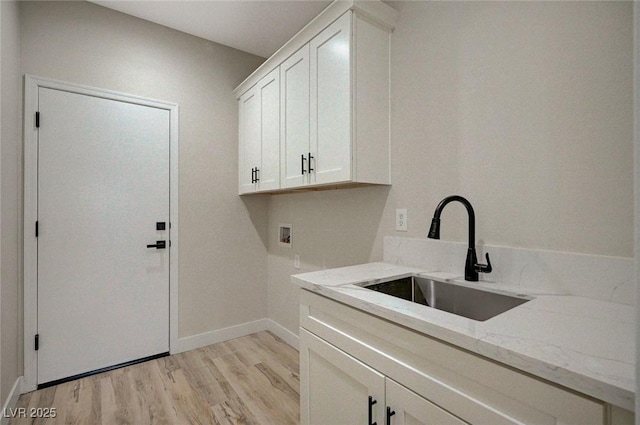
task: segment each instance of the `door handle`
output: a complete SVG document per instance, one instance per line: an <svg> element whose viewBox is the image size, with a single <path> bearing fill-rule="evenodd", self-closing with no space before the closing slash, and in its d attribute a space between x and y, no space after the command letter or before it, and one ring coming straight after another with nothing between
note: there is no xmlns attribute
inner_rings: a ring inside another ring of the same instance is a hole
<svg viewBox="0 0 640 425"><path fill-rule="evenodd" d="M157 240L156 244L147 245L147 248L166 249L166 241L162 240L158 241Z"/></svg>
<svg viewBox="0 0 640 425"><path fill-rule="evenodd" d="M373 399L373 397L369 395L368 400L368 425L377 425L377 422L373 422L373 405L377 403L377 400Z"/></svg>
<svg viewBox="0 0 640 425"><path fill-rule="evenodd" d="M397 413L394 411L389 407L387 407L386 421L386 425L391 425L391 417Z"/></svg>
<svg viewBox="0 0 640 425"><path fill-rule="evenodd" d="M305 168L305 163L306 159L304 155L302 153L301 158L301 174L304 175L306 171Z"/></svg>

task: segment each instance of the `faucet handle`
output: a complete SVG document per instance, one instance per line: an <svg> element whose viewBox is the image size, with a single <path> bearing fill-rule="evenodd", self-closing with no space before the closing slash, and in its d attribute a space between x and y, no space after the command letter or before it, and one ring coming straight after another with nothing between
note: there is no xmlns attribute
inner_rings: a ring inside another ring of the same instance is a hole
<svg viewBox="0 0 640 425"><path fill-rule="evenodd" d="M485 253L486 261L487 259L487 264L482 264L478 263L474 265L475 269L477 272L486 273L491 273L492 271L492 267L488 253Z"/></svg>

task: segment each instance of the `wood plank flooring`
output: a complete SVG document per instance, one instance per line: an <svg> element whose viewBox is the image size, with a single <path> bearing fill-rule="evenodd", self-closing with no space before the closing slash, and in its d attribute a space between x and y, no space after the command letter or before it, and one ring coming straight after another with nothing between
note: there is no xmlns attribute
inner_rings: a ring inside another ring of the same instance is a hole
<svg viewBox="0 0 640 425"><path fill-rule="evenodd" d="M26 417L40 409L55 408L55 418L11 418L9 425L37 424L42 425L76 424L81 425L140 425L243 424L278 425L299 424L299 371L298 352L273 334L266 331L179 354L107 372L22 395L16 407L25 409Z"/></svg>

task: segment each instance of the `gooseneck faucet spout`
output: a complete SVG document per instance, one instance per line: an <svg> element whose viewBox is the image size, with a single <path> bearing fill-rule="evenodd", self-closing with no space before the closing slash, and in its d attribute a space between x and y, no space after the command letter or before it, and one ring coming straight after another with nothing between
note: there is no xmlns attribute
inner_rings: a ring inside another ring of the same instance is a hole
<svg viewBox="0 0 640 425"><path fill-rule="evenodd" d="M436 239L440 239L440 218L442 211L446 205L453 201L458 201L464 205L468 214L468 237L469 243L465 265L465 280L470 281L479 281L479 272L486 273L490 273L492 269L488 253L486 254L487 264L481 264L477 263L477 257L475 247L475 215L473 207L468 200L461 196L455 195L444 198L436 207L428 235L429 238Z"/></svg>

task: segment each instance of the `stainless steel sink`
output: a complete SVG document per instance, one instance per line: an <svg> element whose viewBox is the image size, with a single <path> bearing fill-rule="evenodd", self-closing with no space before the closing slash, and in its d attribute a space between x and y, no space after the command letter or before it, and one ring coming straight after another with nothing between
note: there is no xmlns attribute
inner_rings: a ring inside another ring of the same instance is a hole
<svg viewBox="0 0 640 425"><path fill-rule="evenodd" d="M532 298L521 295L509 295L482 290L417 276L413 276L386 282L369 285L365 288L407 300L478 321L485 321L530 300Z"/></svg>

